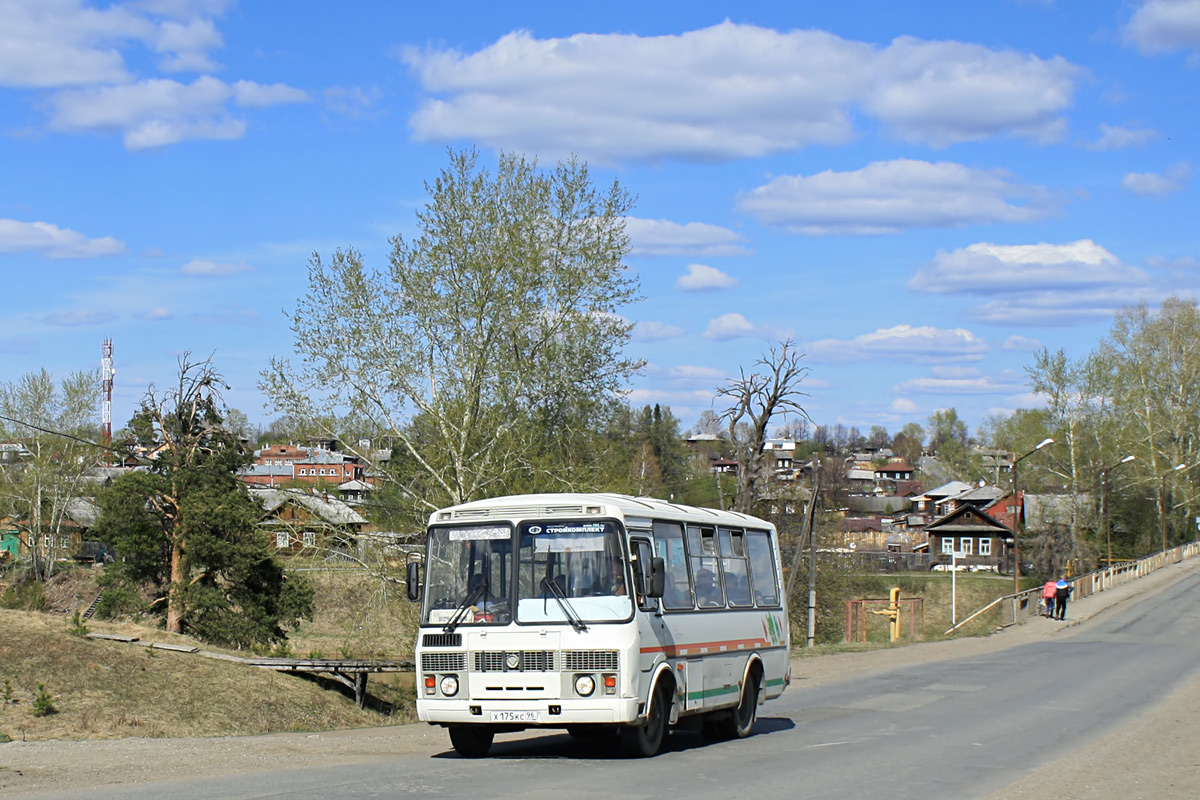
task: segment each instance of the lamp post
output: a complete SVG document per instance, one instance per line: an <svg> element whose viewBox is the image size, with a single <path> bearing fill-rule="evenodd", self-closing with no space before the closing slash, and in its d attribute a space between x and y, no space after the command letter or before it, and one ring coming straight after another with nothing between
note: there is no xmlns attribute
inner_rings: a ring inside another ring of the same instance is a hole
<svg viewBox="0 0 1200 800"><path fill-rule="evenodd" d="M1101 505L1103 525L1106 536L1107 548L1107 566L1112 567L1111 529L1107 499L1108 493L1108 476L1110 471L1121 465L1135 460L1137 456L1130 454L1119 461L1101 470Z"/></svg>
<svg viewBox="0 0 1200 800"><path fill-rule="evenodd" d="M1174 473L1187 468L1187 464L1181 463L1175 466L1170 470L1160 476L1160 523L1162 546L1161 548L1164 553L1167 548L1167 541L1168 531L1167 518L1168 512L1166 494L1166 481L1167 477Z"/></svg>
<svg viewBox="0 0 1200 800"><path fill-rule="evenodd" d="M1053 439L1048 437L1041 442L1032 450L1014 460L1011 471L1012 481L1013 507L1014 516L1013 527L1013 543L1014 565L1013 570L1014 594L1018 594L1020 590L1020 557L1019 540L1023 505L1019 500L1018 492L1017 467L1020 462L1045 447L1054 443Z"/></svg>

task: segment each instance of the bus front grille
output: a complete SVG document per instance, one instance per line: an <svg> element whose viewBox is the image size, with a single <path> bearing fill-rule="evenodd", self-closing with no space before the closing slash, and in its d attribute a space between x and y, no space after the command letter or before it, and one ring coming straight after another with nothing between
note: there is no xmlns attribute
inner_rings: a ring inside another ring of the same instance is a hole
<svg viewBox="0 0 1200 800"><path fill-rule="evenodd" d="M423 653L421 659L421 667L423 672L445 672L464 671L466 667L466 653L459 652L457 653Z"/></svg>
<svg viewBox="0 0 1200 800"><path fill-rule="evenodd" d="M618 652L614 650L585 650L581 651L563 651L564 671L616 671L618 667Z"/></svg>
<svg viewBox="0 0 1200 800"><path fill-rule="evenodd" d="M474 653L474 672L525 671L534 671L547 672L556 670L555 664L554 651L478 651Z"/></svg>

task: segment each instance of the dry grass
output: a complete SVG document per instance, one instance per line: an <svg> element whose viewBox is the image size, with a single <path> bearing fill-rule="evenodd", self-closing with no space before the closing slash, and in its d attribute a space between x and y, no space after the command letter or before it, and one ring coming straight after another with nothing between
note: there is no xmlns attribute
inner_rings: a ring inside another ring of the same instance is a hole
<svg viewBox="0 0 1200 800"><path fill-rule="evenodd" d="M948 637L944 633L952 627L952 617L961 622L999 597L1012 592L1012 578L987 574L959 573L953 592L951 575L944 573L907 574L901 582L906 586L900 595L902 599L918 597L923 599L923 621L918 617L915 626L917 641L936 641L967 636L985 636L993 632L1000 623L999 609L992 609L973 620ZM888 621L884 616L866 613L866 643L828 644L826 652L840 652L889 645ZM902 603L901 626L901 644L909 643L908 607ZM956 596L957 614L952 614L952 600ZM883 609L881 605L871 607L877 610Z"/></svg>
<svg viewBox="0 0 1200 800"><path fill-rule="evenodd" d="M96 595L95 570L65 570L47 585L48 614L0 610L0 736L27 740L207 736L335 729L407 722L413 719L413 675L409 673L372 674L368 682L367 710L358 710L347 690L329 680L269 671L194 655L70 635L72 612L86 607ZM403 596L403 584L394 589L357 571L304 571L316 586L317 613L289 637L288 648L296 656L411 661L417 611ZM88 621L85 626L92 632L137 636L139 641L194 645L210 651L219 648L132 622ZM58 712L40 717L34 715L34 700L42 683ZM12 702L2 702L6 678L11 686Z"/></svg>
<svg viewBox="0 0 1200 800"><path fill-rule="evenodd" d="M328 691L311 680L188 654L151 649L140 645L82 638L68 633L68 621L61 615L0 610L0 693L6 679L12 687L12 702L0 702L0 732L19 740L205 736L333 729L386 724L390 718L373 711L359 709L341 693ZM189 643L188 639L128 625L87 624L94 631L138 635L147 641ZM35 697L41 684L49 694L57 713L35 717Z"/></svg>

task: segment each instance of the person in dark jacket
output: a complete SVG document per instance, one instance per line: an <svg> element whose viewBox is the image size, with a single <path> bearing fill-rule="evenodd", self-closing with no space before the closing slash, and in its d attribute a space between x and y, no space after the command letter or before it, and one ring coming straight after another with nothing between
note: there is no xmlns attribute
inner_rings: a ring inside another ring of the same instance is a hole
<svg viewBox="0 0 1200 800"><path fill-rule="evenodd" d="M1055 618L1061 621L1065 619L1067 603L1073 588L1063 577L1056 582L1055 603Z"/></svg>

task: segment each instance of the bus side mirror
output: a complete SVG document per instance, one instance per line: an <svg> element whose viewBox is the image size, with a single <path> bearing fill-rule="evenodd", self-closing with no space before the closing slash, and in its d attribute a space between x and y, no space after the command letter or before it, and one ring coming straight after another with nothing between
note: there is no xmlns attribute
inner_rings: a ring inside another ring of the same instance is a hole
<svg viewBox="0 0 1200 800"><path fill-rule="evenodd" d="M666 569L665 568L665 560L661 557L652 557L651 562L650 586L646 596L657 598L661 598L664 594Z"/></svg>
<svg viewBox="0 0 1200 800"><path fill-rule="evenodd" d="M420 565L415 561L406 564L407 592L408 599L412 601L417 601L420 596Z"/></svg>

